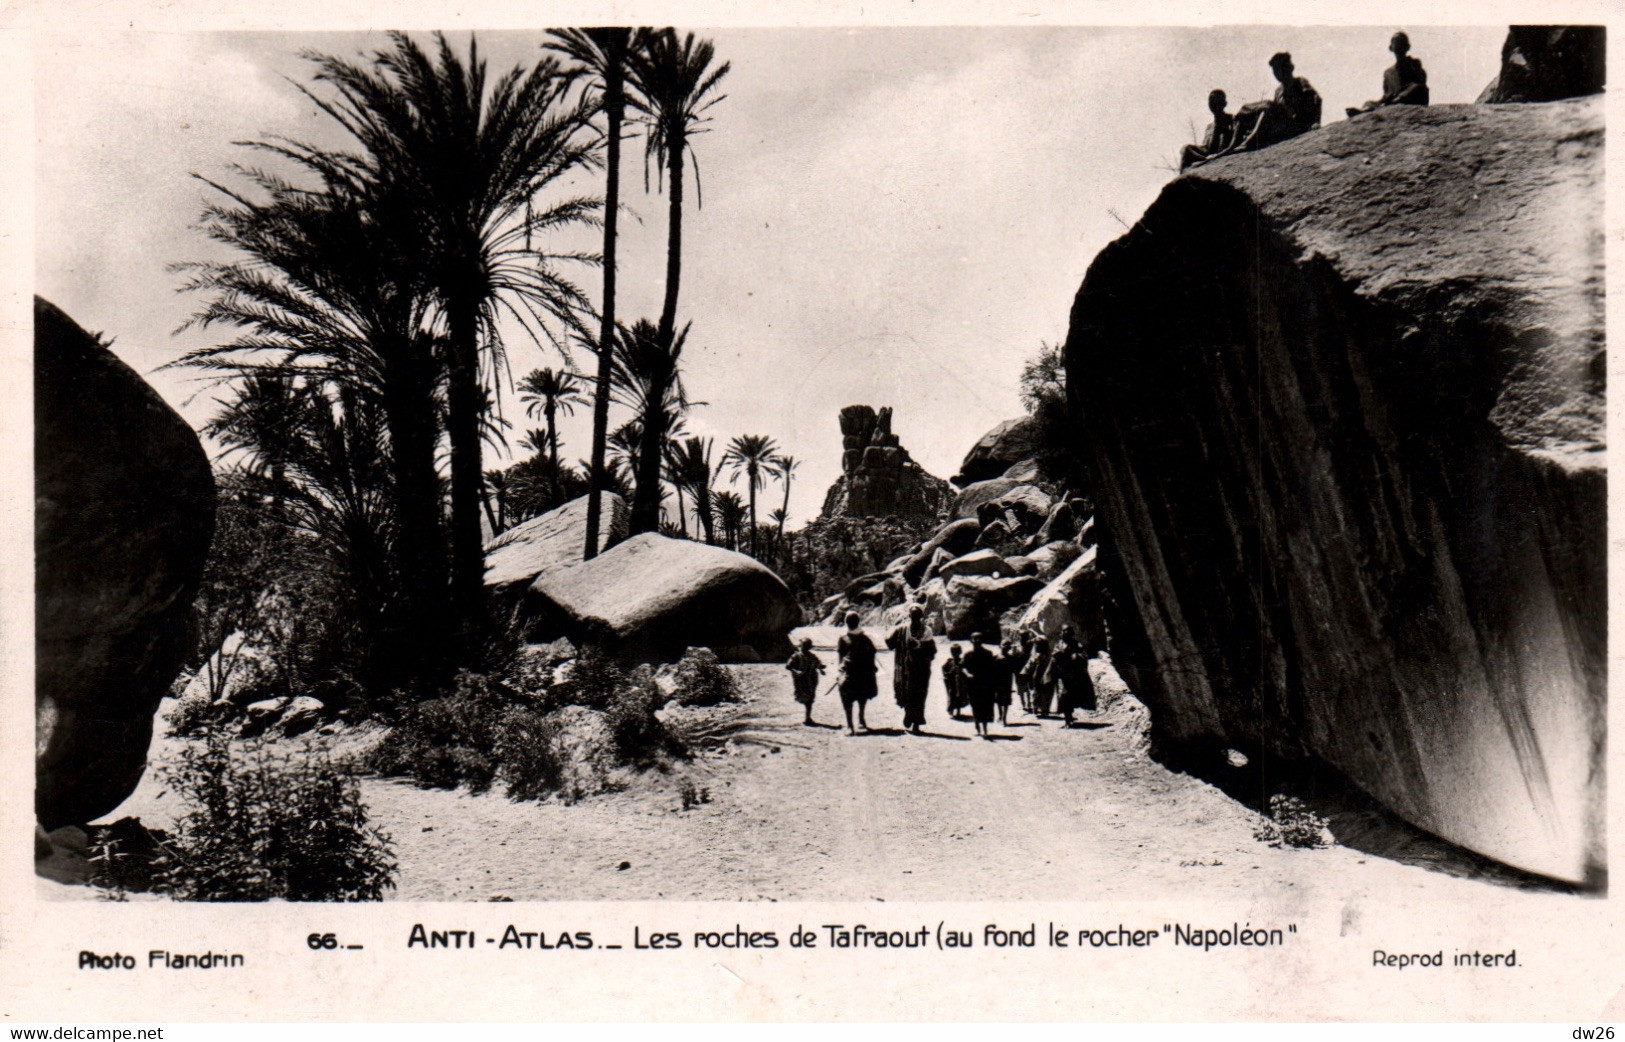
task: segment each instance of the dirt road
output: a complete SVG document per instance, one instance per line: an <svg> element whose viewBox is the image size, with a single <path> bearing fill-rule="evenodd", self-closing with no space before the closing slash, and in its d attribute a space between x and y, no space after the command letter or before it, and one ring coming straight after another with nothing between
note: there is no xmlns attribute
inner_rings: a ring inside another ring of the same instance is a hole
<svg viewBox="0 0 1625 1042"><path fill-rule="evenodd" d="M1162 767L1144 753L1145 709L1131 698L1104 659L1094 662L1104 707L1084 728L1066 730L1055 719L1038 720L1016 709L993 741L976 740L970 722L946 719L940 677L935 678L925 737L907 736L889 692L890 656L882 654L882 695L869 708L870 733L852 737L834 725L841 709L833 696L821 697L814 712L822 727L803 727L786 671L773 665L735 667L747 693L738 713L757 721L738 742L669 774L648 774L629 791L587 799L575 805L512 803L495 793L474 797L375 779L364 784L376 820L394 836L401 867L396 900L550 900L644 899L781 900L1146 899L1171 895L1246 896L1263 891L1350 900L1367 893L1470 900L1508 885L1417 866L1441 857L1426 838L1386 842L1404 862L1340 845L1321 849L1274 849L1254 836L1261 816L1207 783ZM710 800L683 810L680 788L684 777Z"/></svg>

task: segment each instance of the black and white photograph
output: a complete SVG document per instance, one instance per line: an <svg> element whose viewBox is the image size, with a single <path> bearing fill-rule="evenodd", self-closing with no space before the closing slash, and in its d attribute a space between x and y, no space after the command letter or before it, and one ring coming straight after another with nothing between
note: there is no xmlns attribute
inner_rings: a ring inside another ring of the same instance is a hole
<svg viewBox="0 0 1625 1042"><path fill-rule="evenodd" d="M1616 939L1575 963L1583 932L1617 924L1609 893L1607 350L1606 8L1559 22L1538 8L1387 8L1233 23L1135 24L1133 11L912 15L656 17L568 18L542 4L489 25L422 6L394 25L150 24L133 17L45 18L28 30L32 255L15 291L15 435L7 488L34 540L5 591L17 827L28 802L22 686L34 675L33 876L14 896L30 922L75 924L26 961L35 974L210 969L209 990L282 960L387 969L422 998L474 986L515 938L603 988L661 958L751 959L787 996L756 1007L708 977L668 1008L723 1019L842 1019L845 1006L800 992L840 973L837 953L924 981L944 959L1043 995L1022 958L1071 967L1073 994L1019 1007L981 984L932 1006L873 980L858 993L866 1018L1315 1020L1625 1018ZM1136 948L1190 992L1111 1005L1089 982L1134 980ZM158 924L251 924L166 949ZM809 970L789 947L804 932L827 962ZM657 992L615 1013L658 1018Z"/></svg>

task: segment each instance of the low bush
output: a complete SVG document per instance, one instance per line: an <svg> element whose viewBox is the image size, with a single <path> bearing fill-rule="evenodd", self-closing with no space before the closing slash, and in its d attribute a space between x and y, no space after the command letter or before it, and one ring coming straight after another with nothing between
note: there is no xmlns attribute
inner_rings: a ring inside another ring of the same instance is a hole
<svg viewBox="0 0 1625 1042"><path fill-rule="evenodd" d="M741 696L740 688L733 674L720 664L715 654L707 648L689 648L676 666L673 677L676 688L676 698L680 704L692 706L709 706L738 701Z"/></svg>
<svg viewBox="0 0 1625 1042"><path fill-rule="evenodd" d="M508 797L517 800L538 800L560 790L566 775L566 765L561 757L558 743L561 730L557 722L545 714L531 709L515 708L507 711L501 721L495 750Z"/></svg>
<svg viewBox="0 0 1625 1042"><path fill-rule="evenodd" d="M1310 849L1329 847L1336 842L1330 831L1328 819L1311 808L1298 797L1276 793L1269 798L1269 818L1255 829L1255 838L1271 846Z"/></svg>
<svg viewBox="0 0 1625 1042"><path fill-rule="evenodd" d="M318 744L303 744L295 750L280 749L262 741L233 742L223 730L212 730L158 768L163 785L186 807L153 861L153 889L187 901L260 901L277 898L295 901L378 900L393 884L396 869L390 838L371 823L356 780Z"/></svg>
<svg viewBox="0 0 1625 1042"><path fill-rule="evenodd" d="M498 729L504 713L512 706L512 694L483 675L461 672L448 693L404 709L399 722L368 756L367 766L380 774L410 778L427 787L454 788L466 783L473 793L489 790L497 772Z"/></svg>

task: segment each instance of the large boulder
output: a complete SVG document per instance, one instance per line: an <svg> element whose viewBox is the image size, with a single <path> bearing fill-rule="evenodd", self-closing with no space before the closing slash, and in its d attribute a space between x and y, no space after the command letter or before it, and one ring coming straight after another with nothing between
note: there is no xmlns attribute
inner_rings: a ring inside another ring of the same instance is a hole
<svg viewBox="0 0 1625 1042"><path fill-rule="evenodd" d="M1106 640L1096 550L1092 547L1076 558L1032 599L1019 620L1019 627L1042 634L1053 643L1063 631L1070 631L1088 650L1097 651L1105 648Z"/></svg>
<svg viewBox="0 0 1625 1042"><path fill-rule="evenodd" d="M949 480L962 489L971 484L1000 477L1011 467L1034 456L1037 451L1036 426L1031 418L1026 416L1001 422L985 434L969 451L962 461L959 472Z"/></svg>
<svg viewBox="0 0 1625 1042"><path fill-rule="evenodd" d="M949 517L956 520L978 518L979 512L984 505L994 505L1018 489L1031 488L1038 491L1034 486L1009 478L997 477L968 485L956 496L949 510Z"/></svg>
<svg viewBox="0 0 1625 1042"><path fill-rule="evenodd" d="M1599 25L1520 25L1511 27L1503 45L1499 73L1478 98L1478 103L1520 103L1553 101L1593 94L1603 91L1606 75L1606 27Z"/></svg>
<svg viewBox="0 0 1625 1042"><path fill-rule="evenodd" d="M1000 634L1000 616L1008 609L1026 602L1043 588L1043 583L1034 577L1020 576L997 578L990 576L962 576L947 580L942 615L947 636L954 640L968 639L975 632L981 631L991 640L996 641Z"/></svg>
<svg viewBox="0 0 1625 1042"><path fill-rule="evenodd" d="M940 548L955 556L968 552L975 547L981 527L973 517L950 522L943 526L925 542L903 567L903 574L909 583L918 584L931 563L936 551Z"/></svg>
<svg viewBox="0 0 1625 1042"><path fill-rule="evenodd" d="M485 586L501 597L529 587L542 572L579 563L583 560L588 512L588 496L582 496L503 532L485 545ZM599 515L600 540L608 547L627 537L628 510L623 498L605 491L601 495Z"/></svg>
<svg viewBox="0 0 1625 1042"><path fill-rule="evenodd" d="M1108 590L1113 661L1151 711L1159 743L1216 751L1229 747L1328 761L1400 815L1430 832L1518 867L1567 880L1594 880L1601 871L1606 653L1602 99L1590 98L1541 105L1389 107L1267 149L1210 163L1168 185L1138 224L1095 259L1074 302L1066 356L1070 384L1082 397L1074 448L1090 469Z"/></svg>
<svg viewBox="0 0 1625 1042"><path fill-rule="evenodd" d="M979 575L998 577L1005 577L1015 574L1016 569L1009 564L999 553L989 549L980 549L966 555L951 559L935 569L934 575L948 580L958 576Z"/></svg>
<svg viewBox="0 0 1625 1042"><path fill-rule="evenodd" d="M213 531L216 492L209 464L196 434L138 375L56 307L35 297L34 400L36 635L36 814L46 830L92 820L116 808L135 787L143 772L156 711L189 650L188 613L200 582Z"/></svg>
<svg viewBox="0 0 1625 1042"><path fill-rule="evenodd" d="M578 644L593 643L626 660L657 662L676 661L688 647L710 647L728 661L776 660L790 655L789 631L801 622L801 614L790 591L776 574L746 555L697 542L647 533L628 539L585 563L541 572L530 590L537 632L555 629Z"/></svg>

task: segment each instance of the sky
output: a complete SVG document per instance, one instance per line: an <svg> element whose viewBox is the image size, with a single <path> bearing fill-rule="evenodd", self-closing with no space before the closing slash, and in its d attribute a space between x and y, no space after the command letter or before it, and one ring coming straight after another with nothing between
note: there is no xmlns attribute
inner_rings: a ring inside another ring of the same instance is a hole
<svg viewBox="0 0 1625 1042"><path fill-rule="evenodd" d="M732 67L707 132L694 141L704 202L685 211L680 320L693 322L684 363L692 431L724 443L735 434L766 434L802 462L791 493L792 528L815 516L840 464L839 408L855 403L894 407L894 429L919 464L946 478L982 433L1020 412L1018 373L1044 342L1064 341L1071 301L1095 253L1132 224L1173 176L1181 145L1201 136L1208 90L1224 88L1233 108L1274 91L1267 58L1286 49L1324 98L1326 121L1378 94L1393 25L1313 28L1250 25L1195 28L1038 27L696 29ZM114 32L84 29L40 35L36 45L35 152L36 290L86 327L114 337L114 349L196 425L212 412L212 394L188 374L158 367L225 334L178 330L203 300L182 293L172 264L221 256L194 228L210 189L191 175L230 180L229 164L250 158L234 141L277 134L336 144L332 125L294 86L311 80L305 49L356 57L387 42L381 33ZM665 197L643 192L642 141L631 141L624 156L619 318L658 317L664 277ZM1407 26L1437 104L1471 102L1496 73L1505 24L1468 28ZM541 30L477 33L493 72L538 59ZM560 357L511 328L506 335L514 378ZM588 454L588 408L561 424L565 457ZM505 394L515 442L530 423ZM596 297L602 275L583 268L574 274ZM776 506L783 490L773 485L764 500Z"/></svg>

